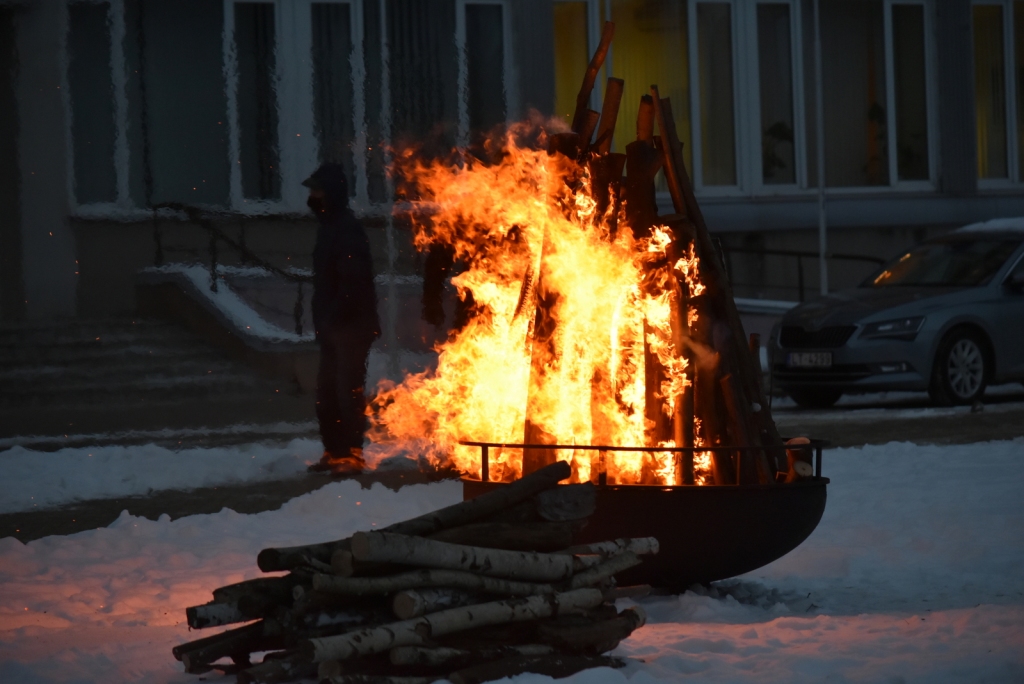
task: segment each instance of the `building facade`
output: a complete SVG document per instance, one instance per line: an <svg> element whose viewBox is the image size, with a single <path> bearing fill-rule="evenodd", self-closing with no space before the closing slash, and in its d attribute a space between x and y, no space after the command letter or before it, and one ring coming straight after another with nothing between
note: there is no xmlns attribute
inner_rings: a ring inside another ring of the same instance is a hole
<svg viewBox="0 0 1024 684"><path fill-rule="evenodd" d="M0 320L119 314L134 310L133 280L139 268L167 259L204 261L210 255L201 230L153 211L155 205L176 202L216 209L234 218L230 228L251 248L282 264L307 265L313 230L300 181L322 160L342 162L351 177L352 204L368 224L390 318L403 316L396 288L415 285L420 262L403 227L391 218L393 189L387 174L388 150L409 140L461 145L483 130L537 112L569 117L585 66L605 20L616 22L616 37L602 76L625 79L625 93L614 145L620 149L635 136L632 111L652 82L669 98L707 224L737 253L730 258L738 291L749 296L796 300L797 257L757 252L818 249L819 179L823 177L830 251L885 257L934 232L977 220L1024 214L1024 2L1009 0L392 0L35 0L0 4ZM849 285L866 274L864 263L835 261L828 285ZM804 288L817 291L817 268L808 264Z"/></svg>

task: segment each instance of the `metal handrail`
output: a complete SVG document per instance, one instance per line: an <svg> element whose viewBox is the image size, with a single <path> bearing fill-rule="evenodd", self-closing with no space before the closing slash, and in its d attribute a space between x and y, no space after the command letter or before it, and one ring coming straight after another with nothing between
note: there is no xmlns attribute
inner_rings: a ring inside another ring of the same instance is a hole
<svg viewBox="0 0 1024 684"><path fill-rule="evenodd" d="M792 257L797 258L797 270L799 298L800 303L805 301L805 283L803 259L808 258L820 258L819 252L800 250L789 250L763 249L739 247L731 247L723 244L722 249L725 254L725 259L728 271L732 272L730 258L732 253ZM829 259L867 262L880 267L886 263L886 259L865 255L838 253L826 253L825 257Z"/></svg>
<svg viewBox="0 0 1024 684"><path fill-rule="evenodd" d="M296 334L301 337L303 329L302 321L304 293L303 284L313 282L313 276L299 274L285 270L262 258L246 246L243 242L237 241L215 226L212 220L212 216L238 217L239 215L226 212L218 212L182 203L168 202L152 206L155 224L159 209L167 209L184 213L189 220L197 224L209 234L210 238L208 248L210 259L210 291L218 292L217 279L217 242L222 242L236 250L244 260L272 273L297 284L297 298L293 310ZM157 266L163 265L163 248L161 234L157 232L155 261Z"/></svg>
<svg viewBox="0 0 1024 684"><path fill-rule="evenodd" d="M485 482L489 481L489 448L554 449L564 449L597 451L658 453L662 452L681 453L708 452L736 452L765 451L782 448L789 450L813 451L815 459L815 477L821 477L822 461L822 449L830 443L826 440L810 439L808 444L787 445L783 444L777 447L755 446L727 446L655 447L598 445L570 445L548 444L508 443L487 442L467 440L459 440L458 445L481 447L481 481ZM601 485L606 485L606 472L600 472L598 478Z"/></svg>

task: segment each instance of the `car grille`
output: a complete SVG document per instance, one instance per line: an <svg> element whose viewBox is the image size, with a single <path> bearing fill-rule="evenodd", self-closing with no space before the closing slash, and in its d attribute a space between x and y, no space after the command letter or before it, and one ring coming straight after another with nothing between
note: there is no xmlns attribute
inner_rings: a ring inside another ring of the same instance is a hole
<svg viewBox="0 0 1024 684"><path fill-rule="evenodd" d="M856 330L856 326L829 326L816 330L807 330L799 326L782 326L779 341L780 346L791 349L824 348L837 348L842 346L846 343Z"/></svg>

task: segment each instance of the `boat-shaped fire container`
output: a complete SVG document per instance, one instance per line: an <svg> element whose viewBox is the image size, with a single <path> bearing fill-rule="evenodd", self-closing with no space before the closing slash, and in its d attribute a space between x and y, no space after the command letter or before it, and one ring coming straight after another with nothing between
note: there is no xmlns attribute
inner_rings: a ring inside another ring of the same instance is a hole
<svg viewBox="0 0 1024 684"><path fill-rule="evenodd" d="M660 542L660 554L645 558L642 564L619 575L619 584L646 584L678 591L697 583L706 583L746 573L770 563L797 547L813 532L825 512L827 478L821 476L822 449L827 442L812 439L804 448L807 462L813 457L814 475L787 482L763 484L664 486L607 484L602 474L596 480L596 510L573 541L580 544L618 538L655 536ZM507 484L487 481L489 449L560 446L464 442L481 448L483 480L463 478L464 496L467 500ZM682 449L565 446L561 448L605 451L686 451ZM700 447L699 451L719 450L736 453L754 448Z"/></svg>

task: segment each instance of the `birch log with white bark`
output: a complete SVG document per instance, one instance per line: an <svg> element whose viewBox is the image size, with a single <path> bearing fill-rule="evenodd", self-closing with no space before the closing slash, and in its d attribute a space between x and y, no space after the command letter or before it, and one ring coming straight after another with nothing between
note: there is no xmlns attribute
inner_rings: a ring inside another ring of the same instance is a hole
<svg viewBox="0 0 1024 684"><path fill-rule="evenodd" d="M645 537L643 538L622 538L611 541L605 541L571 547L555 553L572 555L595 554L609 558L628 551L638 555L656 555L660 549L659 541L653 537Z"/></svg>
<svg viewBox="0 0 1024 684"><path fill-rule="evenodd" d="M396 593L392 600L392 610L396 617L403 620L415 618L428 613L482 602L477 595L469 592L445 588L426 588L417 590L406 590Z"/></svg>
<svg viewBox="0 0 1024 684"><path fill-rule="evenodd" d="M562 580L571 576L574 571L573 556L515 551L466 546L383 532L359 532L352 536L351 547L352 555L357 561L372 562L389 562L433 568L468 571L494 577L510 578L520 580L545 582Z"/></svg>
<svg viewBox="0 0 1024 684"><path fill-rule="evenodd" d="M411 589L442 587L493 594L516 596L547 595L556 592L552 585L544 583L534 583L487 577L464 571L430 569L414 571L391 576L362 578L358 577L339 577L334 575L318 574L313 577L314 590L332 594L342 594L355 596L391 593Z"/></svg>
<svg viewBox="0 0 1024 684"><path fill-rule="evenodd" d="M186 608L187 625L193 629L200 629L215 626L221 626L250 620L239 609L235 602L230 603L214 601L206 604Z"/></svg>
<svg viewBox="0 0 1024 684"><path fill-rule="evenodd" d="M620 641L645 624L647 617L645 612L641 607L637 606L623 611L613 618L591 622L582 622L578 624L562 624L556 621L543 623L538 626L538 635L540 639L562 651L566 651L596 655L614 649Z"/></svg>
<svg viewBox="0 0 1024 684"><path fill-rule="evenodd" d="M603 602L603 594L595 589L579 589L557 594L499 601L452 609L413 619L370 628L341 635L307 640L301 644L302 652L316 662L328 660L341 660L383 652L399 646L427 646L431 640L452 633L494 625L534 620L593 608Z"/></svg>
<svg viewBox="0 0 1024 684"><path fill-rule="evenodd" d="M633 553L628 551L611 558L602 564L573 576L570 582L570 588L575 589L596 585L618 573L642 563L640 559Z"/></svg>
<svg viewBox="0 0 1024 684"><path fill-rule="evenodd" d="M558 482L571 476L571 468L567 462L557 461L505 486L465 501L386 527L384 531L417 536L431 534L440 530L475 522L532 497L538 493L556 486ZM257 557L257 564L263 572L286 570L309 564L310 560L329 565L333 553L340 548L347 548L348 539L323 543L285 548L270 548L262 550Z"/></svg>

